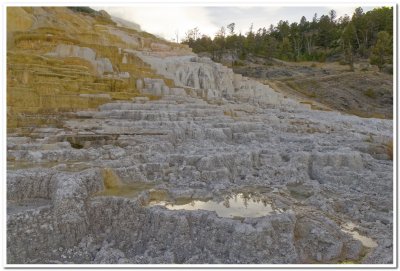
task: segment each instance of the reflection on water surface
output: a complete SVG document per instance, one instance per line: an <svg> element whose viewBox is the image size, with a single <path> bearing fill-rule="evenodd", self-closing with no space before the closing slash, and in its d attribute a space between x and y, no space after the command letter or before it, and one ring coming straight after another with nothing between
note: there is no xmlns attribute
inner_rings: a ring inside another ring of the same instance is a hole
<svg viewBox="0 0 400 271"><path fill-rule="evenodd" d="M231 218L238 217L259 217L282 212L282 210L274 207L272 203L260 197L256 197L250 194L238 193L226 198L220 202L212 200L205 201L199 200L192 200L189 202L184 204L180 204L164 201L150 201L149 205L152 206L159 205L171 210L202 210L215 211L218 216Z"/></svg>

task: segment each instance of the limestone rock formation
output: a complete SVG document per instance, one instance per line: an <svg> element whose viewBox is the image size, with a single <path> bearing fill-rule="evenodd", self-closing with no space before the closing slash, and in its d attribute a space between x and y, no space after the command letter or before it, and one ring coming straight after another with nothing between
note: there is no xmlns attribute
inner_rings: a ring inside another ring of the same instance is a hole
<svg viewBox="0 0 400 271"><path fill-rule="evenodd" d="M124 19L113 16L111 16L111 19L118 24L116 25L124 27L138 31L141 31L141 26L138 24L134 22L125 20Z"/></svg>
<svg viewBox="0 0 400 271"><path fill-rule="evenodd" d="M46 55L49 56L63 58L77 58L81 59L86 60L92 64L92 67L95 71L96 75L102 76L106 73L114 73L113 67L111 61L107 58L100 58L96 59L96 54L91 48L85 47L81 47L74 45L61 44L56 47L55 51ZM120 76L118 77L124 78L124 76Z"/></svg>
<svg viewBox="0 0 400 271"><path fill-rule="evenodd" d="M316 111L285 97L268 86L234 74L230 69L205 58L199 58L186 48L116 25L105 16L92 16L63 8L35 8L27 10L40 26L21 33L15 31L14 46L8 53L7 65L9 73L8 97L7 172L7 259L9 264L40 263L107 263L116 264L197 263L258 264L339 263L344 262L388 264L392 262L393 210L393 164L390 151L393 124L391 120L361 118L333 112ZM59 18L51 38L46 38L50 25L49 18ZM82 22L81 26L68 27L71 16ZM66 41L72 32L77 39L73 42ZM228 210L234 210L235 215L221 215Z"/></svg>

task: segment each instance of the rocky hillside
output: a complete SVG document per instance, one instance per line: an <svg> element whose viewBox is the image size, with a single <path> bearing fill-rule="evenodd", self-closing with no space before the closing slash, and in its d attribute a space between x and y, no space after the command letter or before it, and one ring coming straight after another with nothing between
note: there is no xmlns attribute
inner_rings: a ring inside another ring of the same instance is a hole
<svg viewBox="0 0 400 271"><path fill-rule="evenodd" d="M132 50L145 51L154 49L169 52L191 53L186 47L161 40L150 34L126 28L113 21L107 13L103 12L90 13L80 12L65 8L47 8L11 7L7 9L8 22L7 29L8 45L7 58L8 78L7 113L8 128L27 127L35 127L39 125L59 125L61 118L59 113L66 112L73 112L80 109L96 108L100 105L113 100L124 100L139 96L157 99L158 97L140 93L140 88L145 87L143 78L151 78L164 79L152 71L148 65L135 56ZM172 87L172 80L165 80L166 84Z"/></svg>
<svg viewBox="0 0 400 271"><path fill-rule="evenodd" d="M255 79L267 84L273 85L275 89L287 96L292 97L305 103L309 103L315 107L330 110L339 111L348 114L371 118L382 118L393 119L393 76L387 73L379 72L378 68L370 65L364 61L355 65L354 71L350 71L347 65L341 65L337 62L328 62L324 63L314 62L305 62L301 63L280 61L281 60L268 60L260 58L254 58L243 62L233 68L235 72Z"/></svg>
<svg viewBox="0 0 400 271"><path fill-rule="evenodd" d="M11 264L42 263L154 264L161 263L268 263L272 264L351 263L393 263L393 202L392 121L344 115L338 112L312 110L310 105L287 98L266 85L234 73L231 69L191 53L188 48L161 40L147 33L119 26L104 11L94 14L66 8L8 8L7 169L7 262Z"/></svg>

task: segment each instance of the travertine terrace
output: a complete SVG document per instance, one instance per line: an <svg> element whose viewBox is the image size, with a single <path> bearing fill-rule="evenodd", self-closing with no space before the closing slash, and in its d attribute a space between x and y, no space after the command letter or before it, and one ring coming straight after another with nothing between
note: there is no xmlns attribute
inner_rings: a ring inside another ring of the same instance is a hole
<svg viewBox="0 0 400 271"><path fill-rule="evenodd" d="M113 264L198 263L270 263L274 264L305 263L392 263L393 189L391 149L393 122L389 120L360 118L331 111L317 111L285 97L268 86L235 74L228 68L195 55L185 46L167 42L147 33L127 28L114 22L105 12L88 14L64 8L26 8L9 7L8 11L7 98L7 262L11 264L40 263L109 263Z"/></svg>

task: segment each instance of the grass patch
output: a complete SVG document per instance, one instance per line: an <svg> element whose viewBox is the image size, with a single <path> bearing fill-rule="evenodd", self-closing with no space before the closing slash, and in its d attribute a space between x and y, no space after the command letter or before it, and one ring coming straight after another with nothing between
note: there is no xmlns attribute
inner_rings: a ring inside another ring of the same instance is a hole
<svg viewBox="0 0 400 271"><path fill-rule="evenodd" d="M310 98L317 98L318 95L317 94L314 90L320 88L320 87L319 83L315 80L303 80L295 82L290 80L289 80L285 82L287 86L294 90L307 96Z"/></svg>
<svg viewBox="0 0 400 271"><path fill-rule="evenodd" d="M376 94L373 90L372 88L368 88L364 93L364 95L368 97L373 99L376 98Z"/></svg>
<svg viewBox="0 0 400 271"><path fill-rule="evenodd" d="M236 60L233 62L233 66L245 66L245 65L242 61L238 60Z"/></svg>
<svg viewBox="0 0 400 271"><path fill-rule="evenodd" d="M297 91L300 91L300 88L299 87L295 82L291 81L287 81L286 84L291 88Z"/></svg>
<svg viewBox="0 0 400 271"><path fill-rule="evenodd" d="M308 95L310 96L308 97L312 98L316 98L317 96L315 92L312 93Z"/></svg>

